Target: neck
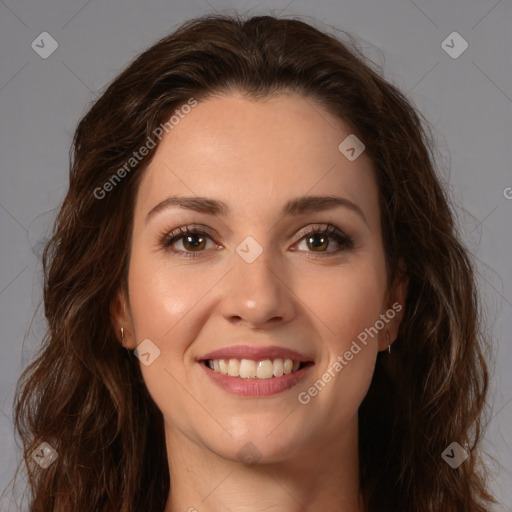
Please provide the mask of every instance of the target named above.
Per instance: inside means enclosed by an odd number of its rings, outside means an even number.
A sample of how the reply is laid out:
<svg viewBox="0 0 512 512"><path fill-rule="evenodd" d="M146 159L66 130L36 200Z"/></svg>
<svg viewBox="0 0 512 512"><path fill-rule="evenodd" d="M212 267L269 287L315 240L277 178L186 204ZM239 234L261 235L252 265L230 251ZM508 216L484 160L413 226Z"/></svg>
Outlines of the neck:
<svg viewBox="0 0 512 512"><path fill-rule="evenodd" d="M178 432L168 428L166 436L170 475L170 494L164 512L224 512L228 510L236 510L241 512L280 511L294 512L336 510L344 512L365 512L359 490L359 481L357 417L344 430L333 435L331 439L324 437L306 448L296 451L294 457L271 462L261 461L253 465L246 465L239 461L224 458Z"/></svg>

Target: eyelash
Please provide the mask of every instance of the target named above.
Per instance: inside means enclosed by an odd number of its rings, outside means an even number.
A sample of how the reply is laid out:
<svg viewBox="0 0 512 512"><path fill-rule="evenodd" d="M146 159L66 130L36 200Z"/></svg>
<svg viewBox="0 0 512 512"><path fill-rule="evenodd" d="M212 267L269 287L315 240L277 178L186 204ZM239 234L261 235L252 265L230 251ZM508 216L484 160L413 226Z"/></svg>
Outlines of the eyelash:
<svg viewBox="0 0 512 512"><path fill-rule="evenodd" d="M190 258L198 258L203 251L185 251L172 249L172 244L188 235L205 235L212 240L214 236L207 227L202 225L197 226L186 226L178 228L169 233L165 231L159 235L159 242L163 250L173 253L179 257ZM340 244L341 248L334 251L317 253L308 251L310 253L309 257L314 258L331 256L353 247L353 239L334 226L327 223L323 229L315 228L306 230L301 232L299 242L308 236L325 235L330 237Z"/></svg>

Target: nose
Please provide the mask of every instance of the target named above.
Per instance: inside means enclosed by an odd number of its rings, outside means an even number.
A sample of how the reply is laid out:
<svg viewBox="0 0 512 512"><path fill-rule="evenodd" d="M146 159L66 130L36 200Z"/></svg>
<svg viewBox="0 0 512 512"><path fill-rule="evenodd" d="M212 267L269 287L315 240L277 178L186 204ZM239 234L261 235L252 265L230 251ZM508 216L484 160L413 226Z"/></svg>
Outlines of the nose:
<svg viewBox="0 0 512 512"><path fill-rule="evenodd" d="M250 264L236 253L233 255L234 265L225 280L224 296L221 307L222 316L230 323L238 325L244 325L252 329L263 329L288 322L295 316L297 299L286 278L286 273L277 260L271 261L269 249L263 249L262 253Z"/></svg>

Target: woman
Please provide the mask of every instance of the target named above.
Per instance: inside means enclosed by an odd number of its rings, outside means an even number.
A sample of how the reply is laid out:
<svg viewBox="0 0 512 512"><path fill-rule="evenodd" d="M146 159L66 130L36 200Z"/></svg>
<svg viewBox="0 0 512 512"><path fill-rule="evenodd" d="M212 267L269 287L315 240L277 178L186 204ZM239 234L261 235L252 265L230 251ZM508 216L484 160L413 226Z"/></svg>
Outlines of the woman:
<svg viewBox="0 0 512 512"><path fill-rule="evenodd" d="M479 450L488 380L472 267L456 232L448 198L435 173L429 139L417 113L397 89L385 81L343 43L298 20L210 16L192 20L139 56L111 85L81 121L76 131L69 190L56 222L54 234L44 253L45 307L49 328L41 353L20 378L15 408L17 428L23 441L33 511L185 511L257 510L316 511L487 511L493 500L483 475Z"/></svg>

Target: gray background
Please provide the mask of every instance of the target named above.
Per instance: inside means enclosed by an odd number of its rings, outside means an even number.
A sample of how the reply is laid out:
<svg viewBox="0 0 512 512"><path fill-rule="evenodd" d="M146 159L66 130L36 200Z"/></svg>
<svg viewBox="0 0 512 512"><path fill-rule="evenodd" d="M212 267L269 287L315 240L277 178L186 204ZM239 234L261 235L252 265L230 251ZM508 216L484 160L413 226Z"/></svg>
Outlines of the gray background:
<svg viewBox="0 0 512 512"><path fill-rule="evenodd" d="M251 15L271 12L288 17L297 15L321 29L346 31L357 36L366 54L383 67L384 76L400 87L432 123L441 155L441 174L449 180L464 240L478 262L478 278L488 325L494 340L495 368L490 396L493 407L484 446L492 458L487 463L493 477L493 489L502 504L497 510L512 510L512 489L507 485L512 479L512 390L510 337L512 308L510 257L512 253L510 225L512 201L506 187L512 187L511 162L512 123L511 2L503 0L407 0L323 1L289 0L271 2L198 0L188 1L152 1L46 0L27 2L0 0L0 55L1 149L0 228L1 243L0 292L1 350L0 365L0 492L9 482L20 454L13 437L12 402L17 378L34 353L45 328L41 307L41 268L38 258L52 219L66 191L68 180L68 153L75 126L103 86L112 80L135 56L189 18L215 11L223 13L232 9ZM440 44L455 30L470 44L467 50L455 60L444 51ZM42 59L30 45L43 32L49 32L60 46L48 59ZM7 511L11 499L7 493L0 506Z"/></svg>

